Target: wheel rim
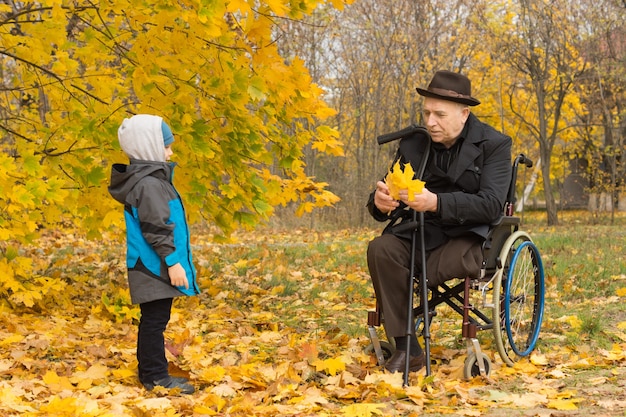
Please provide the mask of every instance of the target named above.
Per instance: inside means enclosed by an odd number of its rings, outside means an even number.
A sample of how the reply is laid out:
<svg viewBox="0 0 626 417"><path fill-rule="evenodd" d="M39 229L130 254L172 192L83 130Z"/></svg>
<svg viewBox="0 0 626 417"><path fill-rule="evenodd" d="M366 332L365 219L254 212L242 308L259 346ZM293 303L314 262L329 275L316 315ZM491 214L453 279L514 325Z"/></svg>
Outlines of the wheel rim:
<svg viewBox="0 0 626 417"><path fill-rule="evenodd" d="M539 253L528 234L523 231L515 231L506 241L502 247L499 257L502 264L494 274L493 279L493 327L494 337L497 349L504 363L510 366L521 356L528 355L534 348L538 337L544 310L544 272ZM511 324L511 318L515 319L517 311L515 303L521 300L518 295L520 291L515 288L518 284L513 271L522 266L528 260L528 256L520 254L525 252L518 252L521 245L525 245L523 251L532 252L531 260L536 272L533 277L536 289L529 293L535 297L524 296L523 300L534 300L533 324L528 327L528 332L515 327L517 322ZM530 337L521 338L524 334ZM511 301L514 305L511 309ZM514 287L512 292L510 287Z"/></svg>
<svg viewBox="0 0 626 417"><path fill-rule="evenodd" d="M538 249L530 240L522 242L515 250L509 265L504 293L504 322L509 344L514 353L521 357L527 356L534 349L537 342L543 316L544 296L544 272Z"/></svg>

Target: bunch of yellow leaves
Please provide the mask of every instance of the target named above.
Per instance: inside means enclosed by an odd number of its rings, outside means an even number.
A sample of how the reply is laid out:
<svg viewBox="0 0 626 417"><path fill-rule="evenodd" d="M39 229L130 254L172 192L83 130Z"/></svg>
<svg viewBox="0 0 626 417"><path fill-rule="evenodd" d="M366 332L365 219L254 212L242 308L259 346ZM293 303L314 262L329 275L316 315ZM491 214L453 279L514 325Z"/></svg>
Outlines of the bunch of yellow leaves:
<svg viewBox="0 0 626 417"><path fill-rule="evenodd" d="M413 179L415 173L410 163L405 164L403 171L398 160L393 166L386 176L385 181L389 189L391 197L397 200L400 199L399 194L401 190L408 190L408 197L409 201L413 201L416 194L420 194L422 191L424 186L424 182L418 179Z"/></svg>

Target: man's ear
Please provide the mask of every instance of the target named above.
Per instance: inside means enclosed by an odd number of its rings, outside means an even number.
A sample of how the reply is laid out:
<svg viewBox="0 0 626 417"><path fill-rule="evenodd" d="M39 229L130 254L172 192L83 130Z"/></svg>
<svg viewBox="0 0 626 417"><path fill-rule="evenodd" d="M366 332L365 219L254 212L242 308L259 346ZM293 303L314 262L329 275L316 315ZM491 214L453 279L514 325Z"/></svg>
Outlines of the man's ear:
<svg viewBox="0 0 626 417"><path fill-rule="evenodd" d="M463 122L465 123L469 117L470 112L470 108L468 106L464 106L466 107L463 107L462 112Z"/></svg>

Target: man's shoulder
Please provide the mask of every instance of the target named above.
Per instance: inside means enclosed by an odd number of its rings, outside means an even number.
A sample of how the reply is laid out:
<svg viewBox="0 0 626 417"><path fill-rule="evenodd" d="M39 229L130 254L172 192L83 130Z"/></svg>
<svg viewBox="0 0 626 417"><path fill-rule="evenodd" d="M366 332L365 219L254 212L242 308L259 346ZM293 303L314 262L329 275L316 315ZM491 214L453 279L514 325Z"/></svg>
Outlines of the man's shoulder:
<svg viewBox="0 0 626 417"><path fill-rule="evenodd" d="M482 121L475 115L471 114L468 120L469 125L468 134L468 139L475 141L494 141L498 142L501 141L510 142L511 138L507 135L496 129L489 124Z"/></svg>

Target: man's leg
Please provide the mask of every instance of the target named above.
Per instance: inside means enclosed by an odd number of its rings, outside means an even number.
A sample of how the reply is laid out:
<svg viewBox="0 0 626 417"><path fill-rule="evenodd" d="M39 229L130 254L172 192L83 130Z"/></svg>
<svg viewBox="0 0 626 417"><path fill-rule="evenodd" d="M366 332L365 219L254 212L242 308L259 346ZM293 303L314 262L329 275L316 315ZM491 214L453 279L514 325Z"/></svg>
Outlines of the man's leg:
<svg viewBox="0 0 626 417"><path fill-rule="evenodd" d="M410 242L390 234L386 234L375 238L368 244L367 258L368 266L377 300L384 314L385 328L388 336L397 337L406 335L407 306L406 305L409 283Z"/></svg>
<svg viewBox="0 0 626 417"><path fill-rule="evenodd" d="M479 237L467 236L452 239L443 245L430 252L427 256L427 265L428 285L433 288L449 280L456 278L463 279L468 276L474 278L479 276L482 265L483 258L482 249L482 241Z"/></svg>
<svg viewBox="0 0 626 417"><path fill-rule="evenodd" d="M396 354L390 358L386 365L387 369L394 371L401 370L406 356L406 347L408 311L408 299L410 267L410 242L390 234L386 234L376 238L369 243L367 254L368 267L376 295L377 301L383 313L385 329L388 337L393 337L396 343ZM419 368L423 365L422 350L417 341L416 336L411 334L411 356L420 358L412 363L414 368ZM421 360L419 366L417 364Z"/></svg>

